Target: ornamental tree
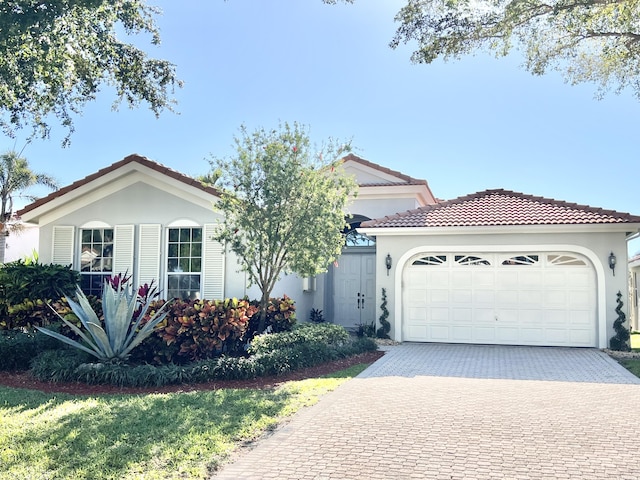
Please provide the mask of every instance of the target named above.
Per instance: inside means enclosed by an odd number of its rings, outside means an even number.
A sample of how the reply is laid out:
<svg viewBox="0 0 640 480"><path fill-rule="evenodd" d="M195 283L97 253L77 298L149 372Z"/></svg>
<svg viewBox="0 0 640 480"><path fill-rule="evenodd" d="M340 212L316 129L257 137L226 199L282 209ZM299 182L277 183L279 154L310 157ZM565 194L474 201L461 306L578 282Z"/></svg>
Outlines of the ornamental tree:
<svg viewBox="0 0 640 480"><path fill-rule="evenodd" d="M599 97L611 89L618 92L629 86L640 100L640 1L632 0L408 0L394 18L400 25L391 44L394 49L401 43L417 42L417 48L410 58L417 63L430 63L439 58L446 60L482 50L491 52L498 56L506 56L514 47L525 55L525 66L532 74L541 75L550 70L558 70L572 84L588 82L597 84Z"/></svg>
<svg viewBox="0 0 640 480"><path fill-rule="evenodd" d="M344 173L341 163L342 154L350 150L349 144L338 144L331 140L318 147L312 145L306 127L295 123L291 125L286 123L273 130L258 129L251 133L243 126L235 140L236 153L228 159L212 159L212 169L219 169L221 175L216 186L221 192L220 200L214 207L223 214L215 239L229 247L238 257L250 283L256 285L261 291L261 314L258 331L264 331L267 304L276 283L283 273L294 273L304 277L316 275L325 271L341 252L344 242L342 231L346 227L345 210L349 197L356 195L357 186L354 179Z"/></svg>
<svg viewBox="0 0 640 480"><path fill-rule="evenodd" d="M69 131L62 144L68 144L70 135L73 131L73 115L79 113L87 102L94 99L102 86L109 85L115 89L117 96L116 105L124 100L132 107L145 102L156 115L165 109L171 110L173 88L182 84L176 77L175 66L167 61L150 58L142 50L120 39L124 36L143 33L149 34L153 45L160 44L160 39L154 20L158 10L147 5L144 0L58 0L45 2L29 0L5 0L0 3L0 126L5 134L12 136L16 129L31 128L36 136L47 137L50 132L50 121L57 120Z"/></svg>

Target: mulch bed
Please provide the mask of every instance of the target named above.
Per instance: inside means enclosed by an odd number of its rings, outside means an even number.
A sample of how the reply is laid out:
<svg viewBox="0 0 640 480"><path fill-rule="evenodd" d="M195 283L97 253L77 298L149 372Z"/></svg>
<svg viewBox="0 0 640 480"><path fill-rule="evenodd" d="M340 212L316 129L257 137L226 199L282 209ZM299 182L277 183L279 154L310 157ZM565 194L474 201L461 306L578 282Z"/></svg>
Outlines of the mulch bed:
<svg viewBox="0 0 640 480"><path fill-rule="evenodd" d="M347 358L291 372L281 376L262 377L248 380L223 380L197 384L170 385L159 387L146 387L142 388L120 387L109 385L90 385L82 383L51 383L39 381L31 377L28 372L0 372L0 384L9 387L36 390L48 393L63 393L75 395L131 394L141 394L202 391L232 388L249 388L260 389L273 388L284 382L317 377L339 371L358 364L368 364L372 363L384 355L384 351L373 351L364 353Z"/></svg>

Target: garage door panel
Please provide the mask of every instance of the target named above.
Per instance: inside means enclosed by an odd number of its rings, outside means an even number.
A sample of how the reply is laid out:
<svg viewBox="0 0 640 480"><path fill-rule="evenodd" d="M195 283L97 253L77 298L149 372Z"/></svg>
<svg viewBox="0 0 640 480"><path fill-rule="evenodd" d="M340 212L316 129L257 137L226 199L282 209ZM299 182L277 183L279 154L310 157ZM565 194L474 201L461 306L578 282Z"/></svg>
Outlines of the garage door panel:
<svg viewBox="0 0 640 480"><path fill-rule="evenodd" d="M495 321L495 310L492 308L472 308L473 316L473 323L481 323L494 325Z"/></svg>
<svg viewBox="0 0 640 480"><path fill-rule="evenodd" d="M588 261L576 254L531 254L465 253L456 254L429 253L447 259L439 264L408 265L405 277L404 297L406 318L403 334L405 339L415 341L570 346L596 346L596 287L594 270ZM569 260L560 262L559 258Z"/></svg>
<svg viewBox="0 0 640 480"><path fill-rule="evenodd" d="M451 299L453 304L466 304L472 302L473 297L473 293L471 289L458 289L456 288L451 291Z"/></svg>
<svg viewBox="0 0 640 480"><path fill-rule="evenodd" d="M478 343L494 343L496 339L495 328L491 327L492 328L486 327L473 327L473 336L474 340Z"/></svg>
<svg viewBox="0 0 640 480"><path fill-rule="evenodd" d="M436 325L429 327L430 339L434 341L439 341L446 342L450 341L449 328L448 326L440 325Z"/></svg>
<svg viewBox="0 0 640 480"><path fill-rule="evenodd" d="M431 322L449 322L449 308L431 308L429 311L430 314L428 318Z"/></svg>
<svg viewBox="0 0 640 480"><path fill-rule="evenodd" d="M493 305L495 302L496 291L492 289L490 290L482 288L480 289L476 289L473 293L472 299L475 304L489 304Z"/></svg>
<svg viewBox="0 0 640 480"><path fill-rule="evenodd" d="M456 323L471 323L473 320L473 309L469 308L452 308L452 321Z"/></svg>

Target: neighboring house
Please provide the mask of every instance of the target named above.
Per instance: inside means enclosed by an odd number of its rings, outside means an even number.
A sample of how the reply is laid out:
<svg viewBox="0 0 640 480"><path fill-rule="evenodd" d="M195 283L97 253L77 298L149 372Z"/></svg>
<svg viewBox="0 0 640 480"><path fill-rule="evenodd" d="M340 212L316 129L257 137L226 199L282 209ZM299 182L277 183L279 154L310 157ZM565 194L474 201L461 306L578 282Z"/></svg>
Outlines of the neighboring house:
<svg viewBox="0 0 640 480"><path fill-rule="evenodd" d="M39 235L37 226L30 224L23 224L20 231L14 231L9 234L6 240L5 261L6 263L32 256L34 251L38 252L38 237Z"/></svg>
<svg viewBox="0 0 640 480"><path fill-rule="evenodd" d="M627 290L626 272L621 266L614 276L607 262L612 251L619 260L626 259L627 236L640 231L640 217L500 190L487 191L445 202L436 201L426 182L351 155L344 158L345 171L356 177L360 192L349 208L351 226L343 254L325 275L306 279L286 275L276 286L273 296L287 294L296 300L298 317L305 321L311 308L323 309L325 318L350 328L375 321L380 314L381 290L386 288L393 339L406 341L607 347L615 317L615 293ZM105 275L128 271L136 284L157 280L166 297L211 298L257 296L257 291L248 288L235 256L210 238L220 215L213 208L219 193L191 178L138 155L132 155L29 205L19 212L23 220L40 226L40 261L70 264L81 272L83 289L96 293Z"/></svg>

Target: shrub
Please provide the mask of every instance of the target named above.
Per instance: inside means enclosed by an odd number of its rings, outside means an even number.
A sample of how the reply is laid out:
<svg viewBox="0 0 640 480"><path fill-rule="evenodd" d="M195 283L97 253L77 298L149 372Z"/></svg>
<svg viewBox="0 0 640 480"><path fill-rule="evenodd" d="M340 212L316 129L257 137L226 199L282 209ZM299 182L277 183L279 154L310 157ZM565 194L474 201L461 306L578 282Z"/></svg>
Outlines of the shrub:
<svg viewBox="0 0 640 480"><path fill-rule="evenodd" d="M265 322L265 331L271 333L276 333L290 331L296 322L295 304L294 300L284 294L282 298L270 298L267 308L267 312ZM256 310L251 317L248 332L248 341L256 335L265 332L258 332L259 319L260 315L260 303L257 299L250 303Z"/></svg>
<svg viewBox="0 0 640 480"><path fill-rule="evenodd" d="M0 266L0 330L23 329L29 329L35 326L47 325L55 319L55 315L46 305L52 301L57 301L62 297L64 292L74 292L80 275L66 266L52 264L46 265L35 262L18 260Z"/></svg>
<svg viewBox="0 0 640 480"><path fill-rule="evenodd" d="M168 316L155 328L155 333L142 347L135 359L158 363L182 363L211 358L226 353L235 353L244 352L244 345L250 317L256 310L247 301L233 298L222 300L176 300L168 307ZM149 312L152 313L163 306L164 301L156 301L151 304Z"/></svg>
<svg viewBox="0 0 640 480"><path fill-rule="evenodd" d="M334 359L343 358L367 351L377 350L377 346L373 340L367 338L341 344L328 345L318 341L295 344L283 349L269 351L249 357L233 357L224 355L217 358L204 360L186 365L172 365L155 366L149 365L129 366L121 364L103 363L88 363L89 357L85 354L71 350L46 351L34 360L31 372L34 377L47 381L81 381L92 384L108 384L133 387L202 382L218 380L246 379L269 375L278 375L301 368L312 366ZM288 335L282 333L271 336Z"/></svg>
<svg viewBox="0 0 640 480"><path fill-rule="evenodd" d="M26 370L30 367L30 362L41 352L45 350L59 348L61 344L52 338L38 332L4 331L0 333L0 370Z"/></svg>
<svg viewBox="0 0 640 480"><path fill-rule="evenodd" d="M315 323L324 323L325 319L323 315L323 311L318 309L312 308L310 311L309 320L310 322Z"/></svg>
<svg viewBox="0 0 640 480"><path fill-rule="evenodd" d="M252 354L263 354L305 343L313 342L322 343L332 346L340 346L346 344L349 339L349 333L341 326L327 323L319 324L306 323L298 326L290 332L284 332L277 334L266 334L258 335L252 340L248 350Z"/></svg>
<svg viewBox="0 0 640 480"><path fill-rule="evenodd" d="M390 322L388 321L389 313L387 306L387 298L386 289L382 287L382 301L380 306L381 312L379 319L381 326L376 332L377 338L385 339L389 339L390 326Z"/></svg>

